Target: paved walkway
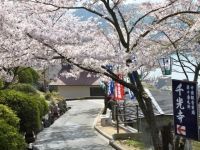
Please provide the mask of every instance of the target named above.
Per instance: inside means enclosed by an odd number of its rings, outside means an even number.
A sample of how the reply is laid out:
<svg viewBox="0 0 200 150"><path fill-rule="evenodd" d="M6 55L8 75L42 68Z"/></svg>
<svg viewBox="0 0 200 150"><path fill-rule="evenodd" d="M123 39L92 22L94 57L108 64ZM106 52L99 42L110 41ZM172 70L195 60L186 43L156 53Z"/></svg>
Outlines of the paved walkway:
<svg viewBox="0 0 200 150"><path fill-rule="evenodd" d="M103 100L86 100L82 101L71 101L67 102L69 107L70 105L72 108L58 119L50 127L45 129L40 133L37 135L37 139L35 143L34 142L34 147L39 150L113 150L113 149L105 138L95 131L95 129L93 128L95 120L100 110L103 106Z"/></svg>

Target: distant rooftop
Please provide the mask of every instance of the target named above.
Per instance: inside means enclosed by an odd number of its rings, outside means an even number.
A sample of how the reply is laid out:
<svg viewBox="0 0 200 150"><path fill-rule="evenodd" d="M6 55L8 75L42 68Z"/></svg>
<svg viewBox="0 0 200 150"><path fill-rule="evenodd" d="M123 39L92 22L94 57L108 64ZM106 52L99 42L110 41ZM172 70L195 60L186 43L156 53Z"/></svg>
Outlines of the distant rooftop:
<svg viewBox="0 0 200 150"><path fill-rule="evenodd" d="M96 86L94 85L99 85L100 81L99 77L95 76L97 75L93 73L90 73L86 71L81 72L78 78L72 77L70 77L66 78L65 76L61 75L64 71L70 71L70 66L63 66L59 73L58 73L57 77L55 77L49 85L61 85L65 86L63 85L78 86L86 86L91 85Z"/></svg>
<svg viewBox="0 0 200 150"><path fill-rule="evenodd" d="M172 82L171 77L161 77L163 78L159 78L155 86L157 87L155 88L166 90L171 90Z"/></svg>
<svg viewBox="0 0 200 150"><path fill-rule="evenodd" d="M173 108L172 99L172 95L171 91L165 91L159 90L161 91L150 91L152 95L155 99L160 107L166 116L167 115L172 115L173 113Z"/></svg>

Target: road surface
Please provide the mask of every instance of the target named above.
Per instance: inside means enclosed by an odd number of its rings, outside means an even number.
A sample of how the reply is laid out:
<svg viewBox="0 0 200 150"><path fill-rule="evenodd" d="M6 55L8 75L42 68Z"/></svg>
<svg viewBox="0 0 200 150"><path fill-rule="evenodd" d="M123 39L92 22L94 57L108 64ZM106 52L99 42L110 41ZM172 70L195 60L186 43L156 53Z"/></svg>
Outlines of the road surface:
<svg viewBox="0 0 200 150"><path fill-rule="evenodd" d="M34 148L38 149L39 150L113 150L113 148L108 144L108 140L98 133L97 133L93 127L95 122L95 118L96 118L100 110L103 106L103 100L78 100L76 101L71 101L67 102L68 106L71 106L71 109L68 111L58 119L48 128L46 128L41 132L37 135L37 139L35 143L34 144Z"/></svg>

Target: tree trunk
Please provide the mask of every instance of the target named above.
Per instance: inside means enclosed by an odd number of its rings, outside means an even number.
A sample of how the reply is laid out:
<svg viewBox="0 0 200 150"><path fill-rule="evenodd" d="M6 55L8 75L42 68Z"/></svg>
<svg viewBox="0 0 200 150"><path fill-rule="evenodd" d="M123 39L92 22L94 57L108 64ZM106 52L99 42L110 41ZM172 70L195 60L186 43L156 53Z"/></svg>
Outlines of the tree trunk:
<svg viewBox="0 0 200 150"><path fill-rule="evenodd" d="M181 137L177 136L175 140L175 150L184 150L186 141L186 139Z"/></svg>
<svg viewBox="0 0 200 150"><path fill-rule="evenodd" d="M199 63L195 69L194 76L194 77L193 81L197 82L199 74L200 66L200 65Z"/></svg>
<svg viewBox="0 0 200 150"><path fill-rule="evenodd" d="M143 112L147 112L145 114L143 113L145 118L146 118L147 123L149 126L152 140L153 144L155 150L160 150L162 149L161 145L161 141L159 137L159 131L157 127L156 121L153 109L152 103L150 98L145 96L145 98L143 95L143 101L144 101L146 105L146 109L144 106ZM142 106L141 110L143 108Z"/></svg>
<svg viewBox="0 0 200 150"><path fill-rule="evenodd" d="M163 126L161 130L162 136L162 144L163 150L169 150L169 144L171 144L173 150L174 148L173 137L172 130L171 126L172 126L170 122L168 125Z"/></svg>
<svg viewBox="0 0 200 150"><path fill-rule="evenodd" d="M134 79L129 75L130 78L132 83L137 87L137 92L134 92L134 93L139 104L139 106L143 113L150 130L152 140L153 144L155 150L162 150L161 143L159 136L159 131L157 127L156 121L154 113L151 99L144 90L144 88L140 80L137 72L136 71L132 73L134 74L133 75Z"/></svg>

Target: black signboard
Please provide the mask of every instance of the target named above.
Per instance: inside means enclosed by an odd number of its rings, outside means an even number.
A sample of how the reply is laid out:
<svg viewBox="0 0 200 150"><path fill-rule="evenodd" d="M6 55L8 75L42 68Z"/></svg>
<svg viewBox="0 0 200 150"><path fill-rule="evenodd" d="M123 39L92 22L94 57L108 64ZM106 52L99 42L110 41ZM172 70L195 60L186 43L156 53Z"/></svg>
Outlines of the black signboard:
<svg viewBox="0 0 200 150"><path fill-rule="evenodd" d="M197 92L197 84L196 82L192 82L177 80L172 80L173 103L174 122L175 134L189 139L198 140L198 111Z"/></svg>

